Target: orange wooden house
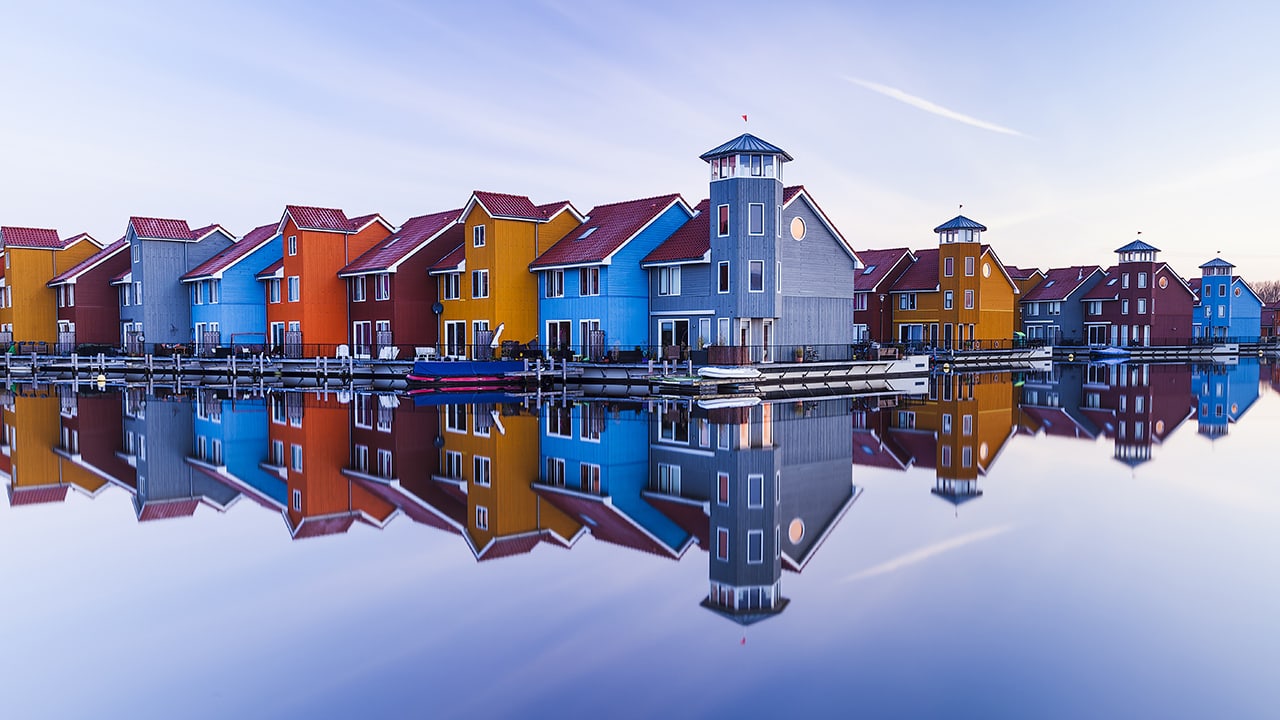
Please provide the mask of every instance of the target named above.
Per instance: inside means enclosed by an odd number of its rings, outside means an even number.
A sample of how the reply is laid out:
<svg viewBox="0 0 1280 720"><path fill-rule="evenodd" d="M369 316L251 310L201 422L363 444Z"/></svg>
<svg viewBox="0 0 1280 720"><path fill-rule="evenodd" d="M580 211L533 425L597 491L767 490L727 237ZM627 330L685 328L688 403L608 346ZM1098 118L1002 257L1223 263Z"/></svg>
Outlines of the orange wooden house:
<svg viewBox="0 0 1280 720"><path fill-rule="evenodd" d="M349 323L346 281L337 275L343 268L393 232L394 228L377 213L349 219L340 209L288 205L280 221L279 230L283 238L283 256L280 266L267 274L258 277L266 282L268 335L270 346L284 350L289 356L332 355L337 347L348 342Z"/></svg>
<svg viewBox="0 0 1280 720"><path fill-rule="evenodd" d="M488 359L502 340L511 340L526 343L540 337L538 314L538 277L527 268L541 254L583 221L584 217L567 201L537 206L526 196L474 191L459 217L464 229L462 245L430 268L430 274L438 278L442 309L440 334L443 356Z"/></svg>
<svg viewBox="0 0 1280 720"><path fill-rule="evenodd" d="M0 341L7 346L11 341L56 343L58 330L57 303L61 291L46 286L51 279L98 252L103 246L93 238L83 233L61 241L55 230L17 227L0 227L0 243L4 257L4 274L0 292Z"/></svg>

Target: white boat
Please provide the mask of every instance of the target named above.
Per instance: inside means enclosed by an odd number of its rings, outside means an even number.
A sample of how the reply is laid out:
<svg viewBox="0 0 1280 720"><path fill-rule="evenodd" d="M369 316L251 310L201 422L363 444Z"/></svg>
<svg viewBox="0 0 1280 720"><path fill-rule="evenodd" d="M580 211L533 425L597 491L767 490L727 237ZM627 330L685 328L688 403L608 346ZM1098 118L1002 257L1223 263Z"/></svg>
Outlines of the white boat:
<svg viewBox="0 0 1280 720"><path fill-rule="evenodd" d="M757 369L749 367L727 367L710 366L697 369L698 375L705 378L747 380L760 378L762 374Z"/></svg>
<svg viewBox="0 0 1280 720"><path fill-rule="evenodd" d="M1095 357L1124 357L1130 355L1130 351L1126 347L1110 346L1091 347L1090 354Z"/></svg>
<svg viewBox="0 0 1280 720"><path fill-rule="evenodd" d="M751 407L760 404L761 398L757 396L752 396L748 397L724 398L701 399L697 401L698 406L703 409L716 409L746 407Z"/></svg>

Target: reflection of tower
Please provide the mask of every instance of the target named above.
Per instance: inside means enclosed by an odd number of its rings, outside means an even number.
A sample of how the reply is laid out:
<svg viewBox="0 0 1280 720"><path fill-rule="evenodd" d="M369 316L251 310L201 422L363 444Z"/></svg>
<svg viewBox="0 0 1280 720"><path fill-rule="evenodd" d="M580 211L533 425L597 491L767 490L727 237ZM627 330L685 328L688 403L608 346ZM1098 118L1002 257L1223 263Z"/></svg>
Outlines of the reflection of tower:
<svg viewBox="0 0 1280 720"><path fill-rule="evenodd" d="M1246 359L1237 364L1209 364L1198 366L1192 370L1192 387L1198 397L1197 420L1199 434L1214 439L1224 436L1228 433L1230 424L1236 422L1252 405L1257 398L1260 376L1260 365L1256 360Z"/></svg>
<svg viewBox="0 0 1280 720"><path fill-rule="evenodd" d="M1106 393L1099 396L1100 408L1088 412L1098 415L1114 444L1112 457L1134 469L1152 458L1153 445L1160 443L1194 412L1190 367L1184 364L1156 365L1127 363L1109 367L1110 381Z"/></svg>

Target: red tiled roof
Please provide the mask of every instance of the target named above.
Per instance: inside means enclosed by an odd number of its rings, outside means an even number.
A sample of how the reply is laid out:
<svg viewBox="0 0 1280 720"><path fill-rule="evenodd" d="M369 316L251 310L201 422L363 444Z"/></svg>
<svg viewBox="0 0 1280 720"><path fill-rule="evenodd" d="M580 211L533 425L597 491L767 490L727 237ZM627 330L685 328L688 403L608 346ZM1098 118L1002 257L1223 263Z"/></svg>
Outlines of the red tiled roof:
<svg viewBox="0 0 1280 720"><path fill-rule="evenodd" d="M1195 277L1188 280L1188 284L1198 300L1201 298L1202 277Z"/></svg>
<svg viewBox="0 0 1280 720"><path fill-rule="evenodd" d="M283 264L283 258L275 261L257 273L255 277L260 280L273 278L276 273L282 270Z"/></svg>
<svg viewBox="0 0 1280 720"><path fill-rule="evenodd" d="M234 235L220 225L215 223L191 231L192 239L198 240L211 233L216 230L222 230L225 234L234 239Z"/></svg>
<svg viewBox="0 0 1280 720"><path fill-rule="evenodd" d="M788 205L797 196L804 191L804 186L802 185L785 187L783 191L783 204Z"/></svg>
<svg viewBox="0 0 1280 720"><path fill-rule="evenodd" d="M525 534L493 539L490 543L476 553L477 560L481 561L497 559L528 553L541 541L541 533L535 532Z"/></svg>
<svg viewBox="0 0 1280 720"><path fill-rule="evenodd" d="M374 213L355 217L349 220L351 232L357 232L375 221L381 221L385 223L380 214Z"/></svg>
<svg viewBox="0 0 1280 720"><path fill-rule="evenodd" d="M45 249L61 249L63 245L56 231L51 229L16 227L0 227L0 234L6 247L15 247Z"/></svg>
<svg viewBox="0 0 1280 720"><path fill-rule="evenodd" d="M709 550L710 519L703 507L703 503L678 497L649 492L644 492L643 498L692 536L703 550Z"/></svg>
<svg viewBox="0 0 1280 720"><path fill-rule="evenodd" d="M666 240L647 255L642 261L642 265L689 260L698 260L704 257L710 248L710 231L709 200L704 199L694 209L696 215L679 228Z"/></svg>
<svg viewBox="0 0 1280 720"><path fill-rule="evenodd" d="M194 236L188 224L185 220L140 217L130 217L130 224L139 238L156 239L193 240Z"/></svg>
<svg viewBox="0 0 1280 720"><path fill-rule="evenodd" d="M1114 265L1106 270L1104 278L1088 292L1081 297L1081 300L1116 300L1118 297L1119 285L1119 276Z"/></svg>
<svg viewBox="0 0 1280 720"><path fill-rule="evenodd" d="M187 280L211 276L226 269L242 258L252 253L268 242L275 236L277 225L273 224L260 226L253 230L243 238L182 276L181 280Z"/></svg>
<svg viewBox="0 0 1280 720"><path fill-rule="evenodd" d="M1037 422L1040 428L1048 435L1053 436L1077 438L1094 438L1094 433L1082 426L1062 408L1043 407L1025 405L1021 406L1021 413Z"/></svg>
<svg viewBox="0 0 1280 720"><path fill-rule="evenodd" d="M679 194L664 195L597 206L591 210L585 221L548 249L530 265L530 269L601 262L610 256L674 203L682 201Z"/></svg>
<svg viewBox="0 0 1280 720"><path fill-rule="evenodd" d="M936 467L936 459L938 441L935 433L927 431L896 428L887 430L887 438L903 451L901 457L909 458L916 467L932 469Z"/></svg>
<svg viewBox="0 0 1280 720"><path fill-rule="evenodd" d="M937 248L933 248L915 252L915 262L888 288L892 292L915 291L927 291L936 290L939 285L939 252Z"/></svg>
<svg viewBox="0 0 1280 720"><path fill-rule="evenodd" d="M456 224L461 208L415 217L406 221L400 229L375 245L344 268L338 275L351 275L368 272L386 271L424 247L429 240L432 247L442 243L441 253L461 245L463 226ZM446 239L453 234L457 235L457 242L451 243Z"/></svg>
<svg viewBox="0 0 1280 720"><path fill-rule="evenodd" d="M1037 268L1025 269L1010 265L1004 265L1005 273L1015 280L1026 280L1041 272Z"/></svg>
<svg viewBox="0 0 1280 720"><path fill-rule="evenodd" d="M304 206L288 205L285 212L291 217L298 228L304 230L311 230L345 232L351 232L351 222L341 209Z"/></svg>
<svg viewBox="0 0 1280 720"><path fill-rule="evenodd" d="M479 202L491 216L509 218L535 220L544 220L547 216L544 210L540 209L526 196L515 195L482 191L477 190L472 193L473 199Z"/></svg>
<svg viewBox="0 0 1280 720"><path fill-rule="evenodd" d="M111 277L108 284L116 284L124 281L127 277L131 275L131 268L123 271Z"/></svg>
<svg viewBox="0 0 1280 720"><path fill-rule="evenodd" d="M599 540L669 558L678 558L685 548L671 548L663 544L610 502L608 498L539 485L535 485L534 490L541 497L571 517L591 519L589 532Z"/></svg>
<svg viewBox="0 0 1280 720"><path fill-rule="evenodd" d="M193 516L201 501L197 498L184 498L179 500L152 501L144 503L138 513L138 521L143 522L181 517Z"/></svg>
<svg viewBox="0 0 1280 720"><path fill-rule="evenodd" d="M889 249L872 249L855 251L863 264L863 268L857 271L855 278L855 291L873 291L886 277L903 258L911 256L911 251L907 248L891 248Z"/></svg>
<svg viewBox="0 0 1280 720"><path fill-rule="evenodd" d="M82 240L86 240L101 247L97 240L87 233L82 232L65 239L62 242L62 247L67 248Z"/></svg>
<svg viewBox="0 0 1280 720"><path fill-rule="evenodd" d="M429 271L434 273L448 271L456 269L465 259L465 245L460 241L458 246L429 268Z"/></svg>
<svg viewBox="0 0 1280 720"><path fill-rule="evenodd" d="M15 487L10 485L8 494L10 506L14 507L21 506L64 502L70 485L50 485L34 487Z"/></svg>
<svg viewBox="0 0 1280 720"><path fill-rule="evenodd" d="M128 242L123 237L104 248L50 280L46 285L52 286L64 283L75 278L128 247Z"/></svg>
<svg viewBox="0 0 1280 720"><path fill-rule="evenodd" d="M911 459L902 457L903 452L887 439L883 440L873 431L869 429L854 429L853 434L853 464L857 465L878 467L897 470L905 470L911 463Z"/></svg>
<svg viewBox="0 0 1280 720"><path fill-rule="evenodd" d="M536 206L536 210L540 213L543 219L549 219L553 217L563 210L568 210L581 219L581 215L568 200Z"/></svg>
<svg viewBox="0 0 1280 720"><path fill-rule="evenodd" d="M1060 301L1066 298L1092 276L1093 272L1100 270L1099 266L1072 266L1063 268L1052 268L1046 273L1044 278L1022 299L1025 301Z"/></svg>

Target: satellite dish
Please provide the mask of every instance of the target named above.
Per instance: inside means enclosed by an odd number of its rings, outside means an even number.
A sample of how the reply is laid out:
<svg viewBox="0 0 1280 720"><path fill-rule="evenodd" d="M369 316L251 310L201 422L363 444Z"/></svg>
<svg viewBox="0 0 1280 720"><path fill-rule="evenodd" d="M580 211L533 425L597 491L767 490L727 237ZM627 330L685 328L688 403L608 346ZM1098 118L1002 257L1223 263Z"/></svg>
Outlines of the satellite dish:
<svg viewBox="0 0 1280 720"><path fill-rule="evenodd" d="M437 302L433 304L432 309L433 312L438 315L442 313L444 309L444 307L441 303Z"/></svg>
<svg viewBox="0 0 1280 720"><path fill-rule="evenodd" d="M436 435L433 440L433 446L438 449L444 447L444 438L440 435Z"/></svg>

